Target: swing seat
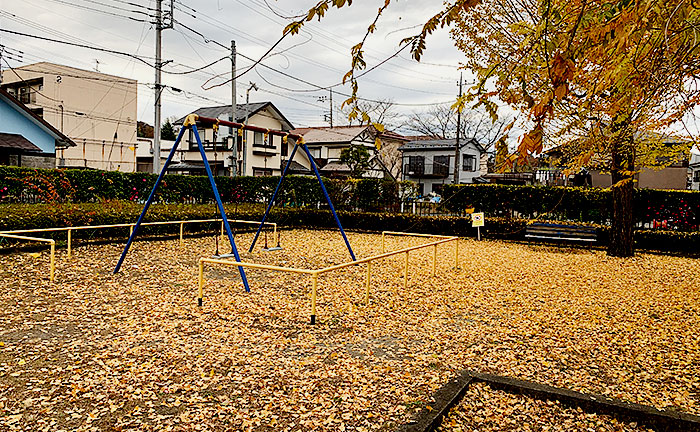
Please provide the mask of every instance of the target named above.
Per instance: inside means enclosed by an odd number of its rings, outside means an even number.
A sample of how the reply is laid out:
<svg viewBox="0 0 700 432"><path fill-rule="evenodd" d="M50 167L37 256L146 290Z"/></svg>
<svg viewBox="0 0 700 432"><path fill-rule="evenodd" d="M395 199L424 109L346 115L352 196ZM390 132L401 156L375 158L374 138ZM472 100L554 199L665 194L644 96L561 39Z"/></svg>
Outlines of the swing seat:
<svg viewBox="0 0 700 432"><path fill-rule="evenodd" d="M264 248L261 250L268 252L273 251L277 251L282 250L284 249L280 246L274 246L276 247Z"/></svg>
<svg viewBox="0 0 700 432"><path fill-rule="evenodd" d="M211 257L218 259L225 258L229 258L234 257L235 259L235 255L232 253L228 253L226 254L214 255Z"/></svg>

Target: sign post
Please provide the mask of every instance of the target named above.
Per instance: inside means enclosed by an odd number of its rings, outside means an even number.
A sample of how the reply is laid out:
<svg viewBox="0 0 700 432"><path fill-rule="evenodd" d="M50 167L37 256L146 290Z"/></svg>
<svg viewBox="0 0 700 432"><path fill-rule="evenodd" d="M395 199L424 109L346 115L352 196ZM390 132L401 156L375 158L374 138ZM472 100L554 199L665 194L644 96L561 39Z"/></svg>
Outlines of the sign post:
<svg viewBox="0 0 700 432"><path fill-rule="evenodd" d="M480 227L484 227L484 214L485 213L482 212L478 213L472 213L471 217L472 221L472 227L476 227L477 229L477 240L481 241L480 231Z"/></svg>

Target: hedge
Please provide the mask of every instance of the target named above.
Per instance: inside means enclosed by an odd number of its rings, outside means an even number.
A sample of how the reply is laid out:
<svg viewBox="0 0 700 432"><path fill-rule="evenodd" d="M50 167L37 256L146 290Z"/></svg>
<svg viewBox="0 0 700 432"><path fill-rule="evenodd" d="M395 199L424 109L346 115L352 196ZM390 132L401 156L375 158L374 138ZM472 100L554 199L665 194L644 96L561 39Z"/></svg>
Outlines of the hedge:
<svg viewBox="0 0 700 432"><path fill-rule="evenodd" d="M68 226L127 223L135 221L142 208L140 204L132 202L77 203L21 205L13 204L0 205L0 230L9 230ZM411 214L340 211L339 215L345 229L373 231L391 230L472 237L476 235L469 217L441 216L420 216ZM634 235L637 249L692 254L700 254L700 233L653 230L637 230ZM335 228L335 222L330 212L323 210L286 207L273 209L270 220L286 227L311 228ZM195 204L191 205L176 205L156 204L147 212L146 221L205 219L215 218L215 211L212 205ZM500 239L525 241L524 234L528 219L501 217L487 217L482 233L484 239ZM262 205L243 205L227 204L226 208L228 217L259 221L264 210ZM105 238L117 236L124 238L124 229L95 232L91 230L73 233L77 237L84 236ZM146 233L175 233L180 228L176 226L149 227ZM608 226L597 226L601 245L607 244ZM218 232L218 224L213 223L199 227L200 231ZM55 238L63 239L66 235L60 232ZM188 232L192 232L196 227L188 227Z"/></svg>
<svg viewBox="0 0 700 432"><path fill-rule="evenodd" d="M106 200L119 200L144 202L157 178L156 174L90 170L50 170L0 166L0 203L17 202L43 203L50 202L98 202ZM403 196L414 194L415 189L412 183L387 181L380 179L323 179L335 207L362 210L373 210L398 203ZM247 177L216 177L217 187L224 203L257 203L266 201L271 195L280 177ZM166 175L156 195L156 201L162 203L206 203L214 200L207 176ZM299 176L288 176L276 202L281 206L309 206L326 201L315 177Z"/></svg>
<svg viewBox="0 0 700 432"><path fill-rule="evenodd" d="M607 225L612 211L611 189L569 187L521 186L483 184L481 185L446 185L443 190L443 207L452 212L461 212L470 207L484 212L488 215L506 217L539 218L585 222ZM697 230L700 224L700 192L695 191L635 189L634 202L634 217L636 222L642 224L651 224L655 221L664 222L668 229L691 231Z"/></svg>

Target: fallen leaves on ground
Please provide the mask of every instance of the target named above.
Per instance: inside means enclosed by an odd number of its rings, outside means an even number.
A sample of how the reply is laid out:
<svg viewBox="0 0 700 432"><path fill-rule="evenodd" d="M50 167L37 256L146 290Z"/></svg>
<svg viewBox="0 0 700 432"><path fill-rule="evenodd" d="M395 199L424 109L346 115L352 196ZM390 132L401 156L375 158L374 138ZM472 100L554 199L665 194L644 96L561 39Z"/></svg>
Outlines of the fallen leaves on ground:
<svg viewBox="0 0 700 432"><path fill-rule="evenodd" d="M578 408L566 407L557 401L535 399L527 396L511 394L503 391L494 390L484 383L473 383L468 388L460 403L451 409L439 428L437 432L467 432L471 431L490 432L514 431L527 432L533 431L590 432L642 432L651 430L632 422L620 421L611 416L587 413Z"/></svg>
<svg viewBox="0 0 700 432"><path fill-rule="evenodd" d="M454 245L439 245L437 276L431 277L433 247L411 253L408 289L403 289L403 255L373 264L370 305L364 305L365 264L319 277L318 325L310 326L310 276L248 269L251 292L245 294L236 268L206 265L203 308L197 308L197 259L214 253L213 238L177 240L135 243L119 274L111 274L124 244L88 245L75 248L73 259L58 250L56 284L48 283L48 253L37 258L24 254L0 256L0 427L9 430L122 430L387 431L408 420L427 403L433 392L462 369L499 374L700 415L700 385L697 378L700 358L697 330L700 326L700 265L696 259L645 254L629 259L609 258L603 252L495 242L460 241L460 269L454 269ZM282 233L283 251L246 253L252 235L236 236L245 261L313 269L350 260L338 231L299 230ZM348 233L357 257L380 253L380 235ZM387 251L426 242L425 238L387 237Z"/></svg>

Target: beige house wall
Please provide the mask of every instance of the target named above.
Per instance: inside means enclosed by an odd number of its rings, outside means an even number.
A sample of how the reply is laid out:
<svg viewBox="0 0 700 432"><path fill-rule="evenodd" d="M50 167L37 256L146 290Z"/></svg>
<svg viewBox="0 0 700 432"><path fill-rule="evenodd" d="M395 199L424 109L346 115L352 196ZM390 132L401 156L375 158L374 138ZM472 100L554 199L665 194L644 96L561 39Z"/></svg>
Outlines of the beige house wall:
<svg viewBox="0 0 700 432"><path fill-rule="evenodd" d="M272 171L272 175L281 175L280 165L283 158L281 155L282 137L278 136L268 135L268 143L273 144L275 148L265 148L253 146L255 133L251 131L244 131L245 145L245 164L240 175L253 176L255 169L267 169ZM282 122L275 117L275 112L267 107L251 115L248 121L249 125L260 127L272 130L281 130L283 126ZM224 169L230 169L230 158L232 154L231 150L221 150L216 152L212 151L206 151L207 157L212 165L215 160L224 162ZM209 127L199 128L200 137L204 143L207 141L212 142L214 138L213 128ZM184 161L201 162L201 157L198 151L190 151L181 153ZM308 165L302 151L298 150L294 159L304 165ZM222 127L217 140L221 141L229 136L227 128ZM288 154L292 154L293 140L288 140ZM269 155L265 156L259 153L264 150ZM188 143L184 142L180 145L188 148ZM238 137L240 146L243 137ZM229 140L227 147L232 146ZM184 139L188 139L186 134Z"/></svg>
<svg viewBox="0 0 700 432"><path fill-rule="evenodd" d="M643 168L635 177L635 187L653 189L666 189L685 190L687 186L687 176L688 168L671 166L660 170L654 170ZM612 182L610 174L604 174L598 171L591 171L592 187L609 188Z"/></svg>
<svg viewBox="0 0 700 432"><path fill-rule="evenodd" d="M74 141L78 146L57 152L57 166L63 158L62 165L73 167L86 167L108 170L135 171L135 159L137 120L137 81L120 77L43 62L16 68L18 76L11 72L3 71L3 86L43 77L42 89L34 88L30 103L26 105L31 109L43 109L43 118Z"/></svg>

